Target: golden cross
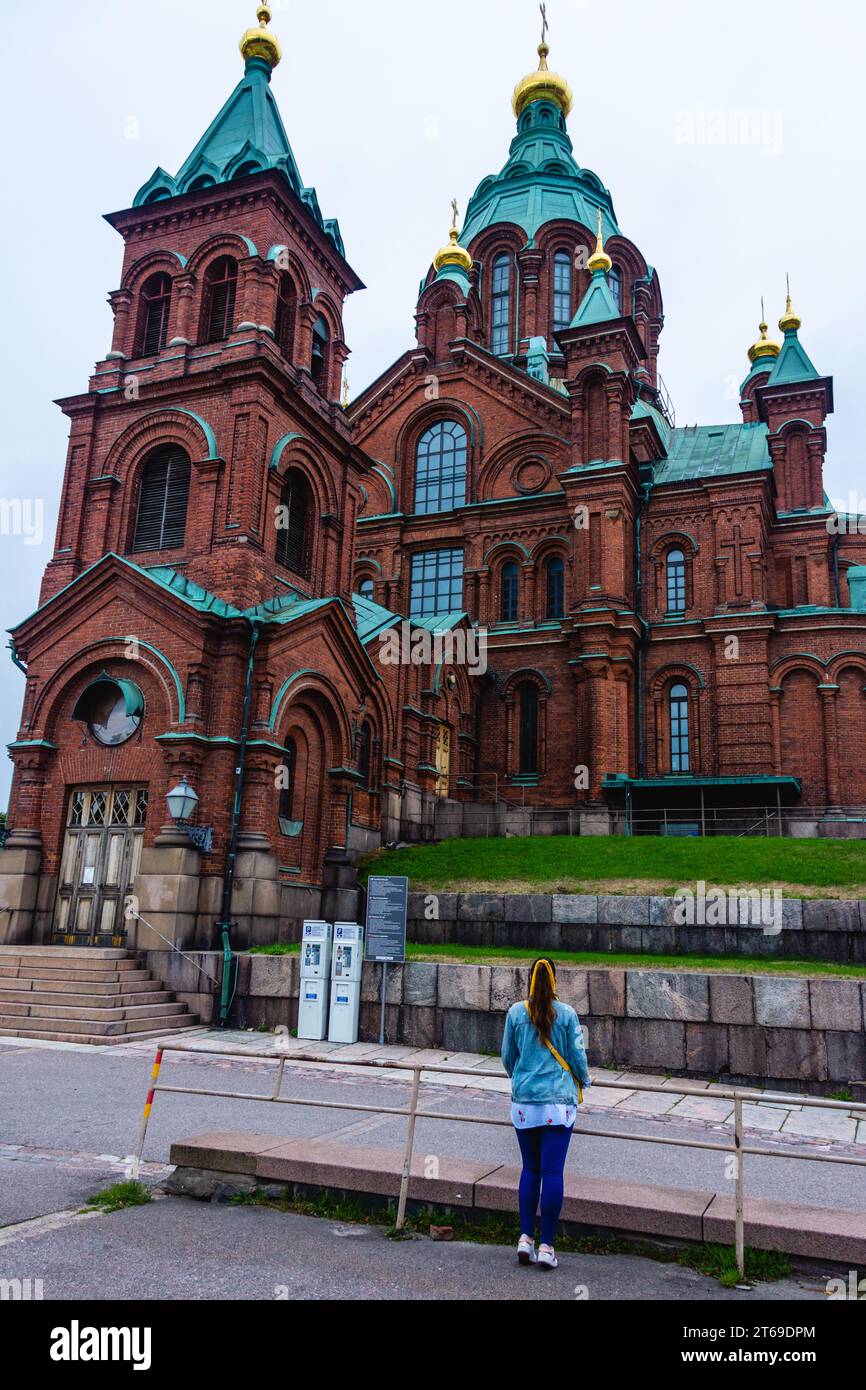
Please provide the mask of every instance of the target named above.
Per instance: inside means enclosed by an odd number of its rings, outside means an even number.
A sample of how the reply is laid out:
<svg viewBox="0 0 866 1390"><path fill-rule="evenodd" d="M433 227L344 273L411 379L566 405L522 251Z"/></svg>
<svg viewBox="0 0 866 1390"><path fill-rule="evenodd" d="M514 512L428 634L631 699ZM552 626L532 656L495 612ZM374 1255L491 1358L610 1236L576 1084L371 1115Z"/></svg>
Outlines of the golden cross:
<svg viewBox="0 0 866 1390"><path fill-rule="evenodd" d="M546 9L546 3L541 3L539 7L542 17L542 44L546 43L547 35L549 31L549 26Z"/></svg>
<svg viewBox="0 0 866 1390"><path fill-rule="evenodd" d="M452 212L453 216L452 221L452 228L457 229L459 214L458 200L454 197L451 204Z"/></svg>

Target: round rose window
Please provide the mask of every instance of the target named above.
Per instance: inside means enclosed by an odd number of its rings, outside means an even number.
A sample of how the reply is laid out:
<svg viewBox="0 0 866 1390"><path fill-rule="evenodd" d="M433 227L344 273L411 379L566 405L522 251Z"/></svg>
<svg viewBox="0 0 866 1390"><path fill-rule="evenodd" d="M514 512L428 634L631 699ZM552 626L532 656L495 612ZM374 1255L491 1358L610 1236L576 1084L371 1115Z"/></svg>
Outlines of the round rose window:
<svg viewBox="0 0 866 1390"><path fill-rule="evenodd" d="M138 687L130 682L103 677L88 687L80 698L72 717L85 722L93 738L103 746L114 747L127 742L140 728L144 711L144 698Z"/></svg>

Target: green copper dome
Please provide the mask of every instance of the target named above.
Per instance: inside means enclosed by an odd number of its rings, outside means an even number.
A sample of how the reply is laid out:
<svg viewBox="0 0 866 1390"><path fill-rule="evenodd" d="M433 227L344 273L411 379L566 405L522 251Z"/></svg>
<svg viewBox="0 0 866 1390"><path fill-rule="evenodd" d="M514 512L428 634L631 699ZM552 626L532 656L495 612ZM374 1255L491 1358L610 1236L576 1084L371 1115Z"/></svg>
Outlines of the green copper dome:
<svg viewBox="0 0 866 1390"><path fill-rule="evenodd" d="M519 118L517 134L511 145L508 162L500 173L483 180L470 201L461 235L461 243L468 247L481 232L496 224L509 223L523 228L532 246L540 229L553 220L577 221L586 227L594 228L601 208L605 238L620 234L610 193L595 174L577 164L563 114L554 102L542 99L530 102Z"/></svg>

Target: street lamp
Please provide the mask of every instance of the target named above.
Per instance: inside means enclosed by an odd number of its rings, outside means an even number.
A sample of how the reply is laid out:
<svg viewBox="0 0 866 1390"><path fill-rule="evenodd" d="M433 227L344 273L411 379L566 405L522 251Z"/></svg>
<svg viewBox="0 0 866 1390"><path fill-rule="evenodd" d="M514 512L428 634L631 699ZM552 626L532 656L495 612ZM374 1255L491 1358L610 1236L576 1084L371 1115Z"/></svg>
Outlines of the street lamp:
<svg viewBox="0 0 866 1390"><path fill-rule="evenodd" d="M177 827L185 832L196 847L205 853L210 853L212 846L212 828L208 826L190 825L189 823L199 803L199 797L184 776L180 784L167 793L166 800L170 817Z"/></svg>

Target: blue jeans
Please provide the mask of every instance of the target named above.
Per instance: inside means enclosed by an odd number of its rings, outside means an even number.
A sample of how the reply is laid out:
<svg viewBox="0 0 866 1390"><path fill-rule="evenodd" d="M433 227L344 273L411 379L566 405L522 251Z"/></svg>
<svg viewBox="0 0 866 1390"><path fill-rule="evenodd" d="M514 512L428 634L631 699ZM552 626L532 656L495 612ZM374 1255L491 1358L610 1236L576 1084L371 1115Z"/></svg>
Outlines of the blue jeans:
<svg viewBox="0 0 866 1390"><path fill-rule="evenodd" d="M541 1224L540 1243L553 1246L564 1197L564 1167L573 1128L550 1126L516 1131L523 1162L523 1169L519 1189L521 1233L534 1237L539 1198L541 1206Z"/></svg>

